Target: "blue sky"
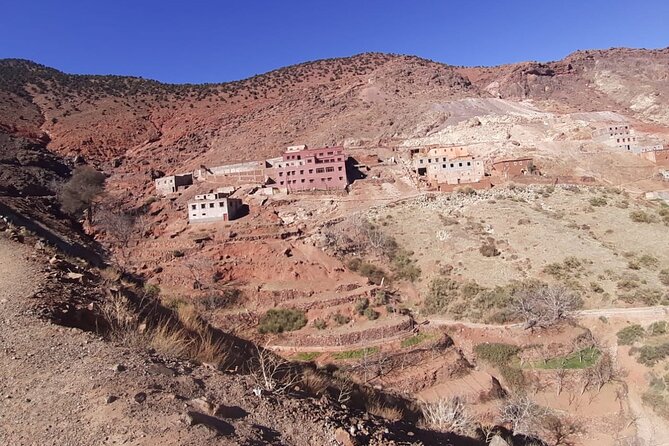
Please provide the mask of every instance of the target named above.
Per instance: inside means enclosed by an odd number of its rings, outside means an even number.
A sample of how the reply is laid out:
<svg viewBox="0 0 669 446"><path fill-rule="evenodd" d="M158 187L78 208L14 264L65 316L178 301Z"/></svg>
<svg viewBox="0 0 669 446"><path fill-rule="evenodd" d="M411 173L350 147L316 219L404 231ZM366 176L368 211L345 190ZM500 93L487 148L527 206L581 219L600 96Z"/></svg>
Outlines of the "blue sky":
<svg viewBox="0 0 669 446"><path fill-rule="evenodd" d="M618 46L660 48L669 46L669 0L562 0L558 1L530 0L355 0L248 0L244 1L156 0L1 0L0 57L26 58L72 73L137 75L166 82L219 82L243 78L295 63L316 59L345 56L370 51L412 54L455 65L493 65L529 60L557 60L578 49L605 48Z"/></svg>

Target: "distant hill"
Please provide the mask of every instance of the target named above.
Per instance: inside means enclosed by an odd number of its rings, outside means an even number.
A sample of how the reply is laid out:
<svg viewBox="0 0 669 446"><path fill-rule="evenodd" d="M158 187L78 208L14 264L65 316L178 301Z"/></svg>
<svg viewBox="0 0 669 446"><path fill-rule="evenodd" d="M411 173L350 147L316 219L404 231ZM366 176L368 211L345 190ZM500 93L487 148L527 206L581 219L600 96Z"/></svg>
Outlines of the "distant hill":
<svg viewBox="0 0 669 446"><path fill-rule="evenodd" d="M561 61L544 63L531 62L493 67L455 67L416 57L375 53L362 54L351 57L315 61L287 67L237 82L200 85L171 85L134 77L71 75L25 60L11 59L0 60L0 131L17 136L48 141L50 149L62 155L78 154L101 163L122 156L168 170L176 163L186 168L201 164L250 159L278 154L282 147L293 143L324 144L356 143L368 144L420 136L428 122L430 127L439 126L448 116L437 117L440 104L462 98L502 98L516 101L530 99L545 109L558 112L610 110L662 125L669 123L669 112L665 106L669 92L669 50L613 49L575 52Z"/></svg>

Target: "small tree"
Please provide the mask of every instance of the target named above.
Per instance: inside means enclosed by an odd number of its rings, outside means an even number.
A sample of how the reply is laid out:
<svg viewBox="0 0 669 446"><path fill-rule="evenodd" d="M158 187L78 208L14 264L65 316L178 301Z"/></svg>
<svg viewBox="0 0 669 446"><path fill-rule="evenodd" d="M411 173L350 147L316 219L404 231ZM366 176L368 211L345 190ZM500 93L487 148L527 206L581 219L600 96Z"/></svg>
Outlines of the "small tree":
<svg viewBox="0 0 669 446"><path fill-rule="evenodd" d="M529 290L521 291L516 297L512 305L512 311L519 317L524 320L526 328L532 328L536 326L544 328L554 325L570 317L577 308L581 307L581 299L575 293L564 286L560 285L553 285L551 286L543 286Z"/></svg>
<svg viewBox="0 0 669 446"><path fill-rule="evenodd" d="M545 410L540 407L525 395L516 396L506 401L501 410L501 420L510 424L514 434L522 434L528 436L534 436L537 434L539 421L545 414Z"/></svg>
<svg viewBox="0 0 669 446"><path fill-rule="evenodd" d="M59 194L59 200L63 211L75 217L81 217L87 210L89 221L91 217L91 207L96 197L104 191L105 175L90 166L82 166L75 169L71 178L62 188Z"/></svg>

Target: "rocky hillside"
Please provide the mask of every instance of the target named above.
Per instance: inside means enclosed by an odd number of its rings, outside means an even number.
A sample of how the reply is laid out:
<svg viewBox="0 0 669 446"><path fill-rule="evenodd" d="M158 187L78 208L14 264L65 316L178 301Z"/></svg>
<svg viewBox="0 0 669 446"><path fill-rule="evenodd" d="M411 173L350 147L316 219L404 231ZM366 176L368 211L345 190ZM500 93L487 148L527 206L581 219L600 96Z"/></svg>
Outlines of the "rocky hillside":
<svg viewBox="0 0 669 446"><path fill-rule="evenodd" d="M210 163L250 159L278 154L283 146L299 142L313 144L371 144L397 139L420 137L443 126L450 116L441 105L454 99L495 97L516 100L530 99L545 108L563 112L610 110L660 124L669 123L669 117L661 105L669 91L669 49L658 50L615 49L602 51L582 51L571 54L561 61L545 63L526 63L486 68L453 67L416 57L373 53L344 58L315 61L284 68L237 82L203 85L170 85L132 77L70 75L24 60L0 60L0 131L49 142L50 149L62 155L79 154L98 162L124 158L147 162L168 169L177 162L185 168Z"/></svg>

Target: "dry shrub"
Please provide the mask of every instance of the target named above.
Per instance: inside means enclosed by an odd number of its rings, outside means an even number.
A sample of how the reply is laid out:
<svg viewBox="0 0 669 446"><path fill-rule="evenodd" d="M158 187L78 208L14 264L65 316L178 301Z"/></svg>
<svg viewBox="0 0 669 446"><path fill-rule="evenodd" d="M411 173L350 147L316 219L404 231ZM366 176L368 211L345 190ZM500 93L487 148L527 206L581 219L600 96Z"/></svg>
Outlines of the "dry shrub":
<svg viewBox="0 0 669 446"><path fill-rule="evenodd" d="M301 384L305 391L313 395L319 396L325 394L330 384L330 378L326 375L316 370L308 368L302 373L301 380Z"/></svg>
<svg viewBox="0 0 669 446"><path fill-rule="evenodd" d="M194 343L185 330L176 326L169 320L163 320L150 332L150 341L149 345L161 354L172 357L181 358L187 357L187 354Z"/></svg>
<svg viewBox="0 0 669 446"><path fill-rule="evenodd" d="M106 331L107 338L112 341L127 347L142 348L147 345L149 338L144 325L140 323L139 315L131 308L127 298L118 292L114 292L109 298L104 301L100 307L100 312L107 324Z"/></svg>
<svg viewBox="0 0 669 446"><path fill-rule="evenodd" d="M426 424L431 428L447 432L452 432L466 435L472 432L474 428L474 420L468 412L464 401L457 396L452 398L441 398L434 402L422 404L422 413Z"/></svg>
<svg viewBox="0 0 669 446"><path fill-rule="evenodd" d="M201 333L196 341L191 348L190 357L200 362L212 365L217 368L222 368L227 362L229 358L229 352L230 350L226 344L222 339L217 339L215 335L209 330L203 334Z"/></svg>
<svg viewBox="0 0 669 446"><path fill-rule="evenodd" d="M397 421L403 419L403 413L401 409L397 407L387 405L382 403L378 401L372 401L367 407L367 411L372 414L392 421Z"/></svg>

